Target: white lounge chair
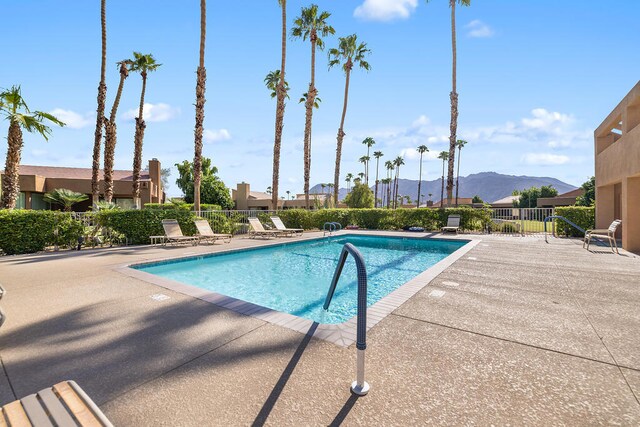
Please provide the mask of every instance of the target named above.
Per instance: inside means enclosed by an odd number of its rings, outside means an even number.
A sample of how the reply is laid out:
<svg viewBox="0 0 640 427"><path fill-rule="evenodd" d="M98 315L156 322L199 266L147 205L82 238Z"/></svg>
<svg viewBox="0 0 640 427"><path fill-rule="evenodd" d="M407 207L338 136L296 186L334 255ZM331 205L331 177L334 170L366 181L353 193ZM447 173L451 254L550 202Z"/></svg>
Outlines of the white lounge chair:
<svg viewBox="0 0 640 427"><path fill-rule="evenodd" d="M198 236L185 236L182 231L177 220L173 219L163 219L162 223L165 234L165 241L172 243L190 243L194 245L198 244Z"/></svg>
<svg viewBox="0 0 640 427"><path fill-rule="evenodd" d="M616 219L611 224L608 229L598 229L586 230L583 242L583 248L589 249L591 239L594 238L608 240L612 252L619 253L615 236L615 233L618 227L623 221Z"/></svg>
<svg viewBox="0 0 640 427"><path fill-rule="evenodd" d="M287 228L282 221L278 216L271 216L270 218L277 230L281 231L285 233L289 233L289 235L302 235L304 231L304 229L291 228Z"/></svg>
<svg viewBox="0 0 640 427"><path fill-rule="evenodd" d="M456 214L453 214L448 216L447 222L447 226L443 227L442 227L441 231L444 232L453 232L457 233L460 228L460 219L461 219L460 215Z"/></svg>
<svg viewBox="0 0 640 427"><path fill-rule="evenodd" d="M210 226L209 222L204 219L194 221L198 232L198 237L200 242L205 241L216 242L214 241L221 240L226 241L227 244L231 241L232 235L228 234L214 233Z"/></svg>
<svg viewBox="0 0 640 427"><path fill-rule="evenodd" d="M257 217L249 217L248 221L251 228L249 231L249 237L278 237L283 235L283 232L279 230L265 230L262 224Z"/></svg>

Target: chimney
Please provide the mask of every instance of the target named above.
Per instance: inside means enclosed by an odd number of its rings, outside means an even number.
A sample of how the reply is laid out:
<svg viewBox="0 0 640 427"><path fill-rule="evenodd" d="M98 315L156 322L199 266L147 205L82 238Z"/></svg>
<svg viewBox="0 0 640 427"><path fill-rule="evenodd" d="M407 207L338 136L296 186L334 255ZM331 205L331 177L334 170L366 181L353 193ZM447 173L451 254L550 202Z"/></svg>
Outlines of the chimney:
<svg viewBox="0 0 640 427"><path fill-rule="evenodd" d="M152 158L149 162L148 166L149 174L152 183L156 190L155 193L152 188L151 194L151 198L154 203L162 202L164 189L162 184L161 173L161 165L160 161L156 158Z"/></svg>
<svg viewBox="0 0 640 427"><path fill-rule="evenodd" d="M237 189L235 193L236 197L236 210L248 210L248 201L250 193L250 184L242 182L237 184Z"/></svg>

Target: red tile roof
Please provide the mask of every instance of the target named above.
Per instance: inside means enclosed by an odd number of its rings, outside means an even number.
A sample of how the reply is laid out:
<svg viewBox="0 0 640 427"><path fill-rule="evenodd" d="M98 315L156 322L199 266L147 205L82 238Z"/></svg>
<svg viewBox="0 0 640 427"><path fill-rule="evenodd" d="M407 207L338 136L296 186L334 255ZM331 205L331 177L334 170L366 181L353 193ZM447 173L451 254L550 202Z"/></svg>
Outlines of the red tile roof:
<svg viewBox="0 0 640 427"><path fill-rule="evenodd" d="M20 165L19 174L22 175L35 175L47 178L70 179L87 180L91 180L92 176L92 168L80 168L64 167L44 166ZM116 181L132 181L132 171L122 170L113 170L113 179ZM148 171L141 171L141 181L150 181L150 177ZM102 168L99 172L100 179L103 179L103 171Z"/></svg>

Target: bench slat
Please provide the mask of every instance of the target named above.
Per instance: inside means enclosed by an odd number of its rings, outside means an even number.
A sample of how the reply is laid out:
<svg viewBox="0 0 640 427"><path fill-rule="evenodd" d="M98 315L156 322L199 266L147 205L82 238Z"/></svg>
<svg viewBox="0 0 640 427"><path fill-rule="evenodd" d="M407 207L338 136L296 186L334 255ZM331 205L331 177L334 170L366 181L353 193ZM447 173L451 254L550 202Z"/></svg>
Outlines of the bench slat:
<svg viewBox="0 0 640 427"><path fill-rule="evenodd" d="M94 415L91 410L87 405L66 382L62 382L53 386L54 391L62 398L82 427L103 426Z"/></svg>
<svg viewBox="0 0 640 427"><path fill-rule="evenodd" d="M51 417L59 427L76 427L78 426L51 389L45 389L38 392L38 395L43 402Z"/></svg>
<svg viewBox="0 0 640 427"><path fill-rule="evenodd" d="M27 427L32 425L29 420L24 410L20 401L15 401L8 404L3 408L7 418L10 426Z"/></svg>
<svg viewBox="0 0 640 427"><path fill-rule="evenodd" d="M0 427L7 427L7 424L6 424L4 412L2 407L0 407Z"/></svg>
<svg viewBox="0 0 640 427"><path fill-rule="evenodd" d="M35 394L33 394L21 399L22 404L31 422L36 426L53 427L53 425L50 420L48 416L42 407Z"/></svg>

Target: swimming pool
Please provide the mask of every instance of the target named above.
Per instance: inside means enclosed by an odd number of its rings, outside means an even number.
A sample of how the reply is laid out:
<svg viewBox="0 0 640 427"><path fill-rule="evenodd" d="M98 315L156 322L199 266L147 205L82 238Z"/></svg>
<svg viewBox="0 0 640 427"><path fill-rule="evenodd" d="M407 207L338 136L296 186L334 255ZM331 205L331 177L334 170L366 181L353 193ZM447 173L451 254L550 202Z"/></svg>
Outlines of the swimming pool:
<svg viewBox="0 0 640 427"><path fill-rule="evenodd" d="M368 275L368 305L370 306L408 281L465 245L469 241L354 235L343 235L334 237L273 245L268 247L208 255L182 260L169 261L133 266L132 268L179 282L324 324L342 323L357 314L357 288L355 262L349 256L337 287L329 311L322 308L343 245L348 242L357 247L364 257Z"/></svg>

